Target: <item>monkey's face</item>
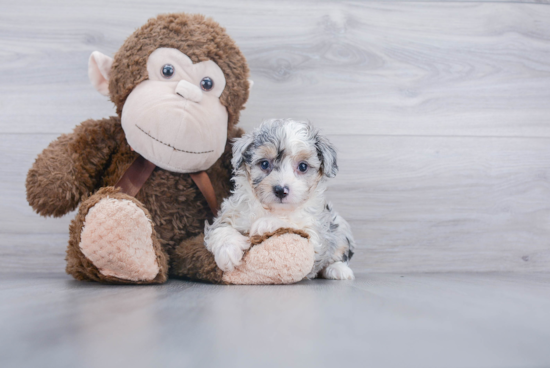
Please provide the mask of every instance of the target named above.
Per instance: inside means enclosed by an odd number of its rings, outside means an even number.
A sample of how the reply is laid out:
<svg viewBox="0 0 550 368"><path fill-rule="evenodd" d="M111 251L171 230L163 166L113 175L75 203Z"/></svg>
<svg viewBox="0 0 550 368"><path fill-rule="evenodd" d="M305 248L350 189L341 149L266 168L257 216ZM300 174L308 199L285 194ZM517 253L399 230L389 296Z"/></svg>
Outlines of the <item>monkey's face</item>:
<svg viewBox="0 0 550 368"><path fill-rule="evenodd" d="M147 61L148 80L143 81L132 90L123 106L121 119L128 143L137 152L158 166L170 171L185 173L195 172L207 169L214 164L224 151L227 137L228 114L225 106L221 105L220 98L226 83L224 74L215 62L210 60L193 64L190 58L177 49L167 48L158 48L149 57Z"/></svg>

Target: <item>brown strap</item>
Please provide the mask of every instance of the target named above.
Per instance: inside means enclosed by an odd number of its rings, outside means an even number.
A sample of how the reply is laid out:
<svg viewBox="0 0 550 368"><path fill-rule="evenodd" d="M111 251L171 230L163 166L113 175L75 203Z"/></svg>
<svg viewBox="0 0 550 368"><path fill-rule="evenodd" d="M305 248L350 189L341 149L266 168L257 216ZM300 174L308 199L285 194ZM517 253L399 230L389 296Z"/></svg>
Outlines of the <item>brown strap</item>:
<svg viewBox="0 0 550 368"><path fill-rule="evenodd" d="M139 155L124 173L115 186L121 189L122 192L131 196L135 197L144 184L150 176L156 166L152 163L140 155ZM218 208L215 193L211 182L208 175L205 171L203 171L196 173L191 173L190 176L197 186L205 198L214 216L217 216Z"/></svg>
<svg viewBox="0 0 550 368"><path fill-rule="evenodd" d="M191 173L190 176L206 199L209 206L214 216L217 216L218 211L218 207L214 189L208 175L205 171L195 173Z"/></svg>
<svg viewBox="0 0 550 368"><path fill-rule="evenodd" d="M257 235L249 236L250 242L252 246L257 245L261 243L269 238L274 236L278 236L289 233L290 234L295 234L309 240L310 238L309 234L302 230L295 229L291 228L280 228L272 232L265 233L261 235Z"/></svg>
<svg viewBox="0 0 550 368"><path fill-rule="evenodd" d="M115 185L115 187L121 188L122 192L131 196L135 197L144 184L150 176L154 169L155 169L156 165L147 160L139 154L138 156L126 171Z"/></svg>

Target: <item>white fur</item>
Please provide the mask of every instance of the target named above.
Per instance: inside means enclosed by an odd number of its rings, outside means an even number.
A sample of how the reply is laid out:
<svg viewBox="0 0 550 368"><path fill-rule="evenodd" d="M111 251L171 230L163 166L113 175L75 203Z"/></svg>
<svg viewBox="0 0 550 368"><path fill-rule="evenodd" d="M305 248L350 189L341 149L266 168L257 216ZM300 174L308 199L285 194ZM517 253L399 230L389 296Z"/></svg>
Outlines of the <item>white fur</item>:
<svg viewBox="0 0 550 368"><path fill-rule="evenodd" d="M316 143L321 139L326 142L309 123L299 122L292 120L274 120L263 123L258 129L235 142L233 163L235 167L235 188L232 195L223 202L218 216L212 225L205 225L205 245L215 256L216 263L224 271L231 270L240 263L243 253L251 245L245 235L259 235L285 227L305 230L309 235L315 251L315 259L314 268L307 277L312 278L322 271L321 276L332 279L353 279L353 273L347 264L354 248L355 244L349 225L342 217L335 212L325 198L327 174L322 175L321 165L327 170L331 157L319 159L320 154L316 150ZM275 169L265 176L257 169L255 161L238 164L245 151L254 160L261 160L262 145L258 137L261 133L263 138L272 134L274 139L279 145L279 153L282 149L286 153ZM311 171L306 175L297 171L295 157L304 157L304 152L309 152L308 161L311 165ZM269 189L273 185L289 186L289 196L279 200ZM256 178L263 179L254 187L253 183Z"/></svg>
<svg viewBox="0 0 550 368"><path fill-rule="evenodd" d="M352 280L355 278L353 272L347 264L339 261L329 265L324 269L322 271L322 276L327 279L340 280Z"/></svg>
<svg viewBox="0 0 550 368"><path fill-rule="evenodd" d="M208 249L214 254L217 265L224 271L231 271L240 264L244 251L250 248L249 238L245 236L230 226L219 226L208 233Z"/></svg>
<svg viewBox="0 0 550 368"><path fill-rule="evenodd" d="M294 228L294 224L291 223L282 218L274 216L267 216L265 217L261 217L252 223L250 230L250 236L259 235L264 235L262 234L273 232L280 228Z"/></svg>

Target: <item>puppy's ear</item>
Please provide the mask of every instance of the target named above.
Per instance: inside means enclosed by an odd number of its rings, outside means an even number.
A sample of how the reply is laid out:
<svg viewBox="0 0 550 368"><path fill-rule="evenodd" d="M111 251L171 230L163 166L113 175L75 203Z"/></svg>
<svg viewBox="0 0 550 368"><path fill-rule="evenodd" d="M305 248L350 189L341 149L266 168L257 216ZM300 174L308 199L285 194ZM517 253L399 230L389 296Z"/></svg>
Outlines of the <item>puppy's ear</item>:
<svg viewBox="0 0 550 368"><path fill-rule="evenodd" d="M315 145L319 158L321 162L321 167L323 174L329 178L335 177L338 172L337 158L337 154L334 148L326 137L320 135L316 135L316 141Z"/></svg>
<svg viewBox="0 0 550 368"><path fill-rule="evenodd" d="M252 133L248 133L243 135L243 136L234 140L232 151L233 151L233 156L231 162L234 170L238 170L244 162L250 162L251 158L251 152L250 152L253 142L254 138Z"/></svg>

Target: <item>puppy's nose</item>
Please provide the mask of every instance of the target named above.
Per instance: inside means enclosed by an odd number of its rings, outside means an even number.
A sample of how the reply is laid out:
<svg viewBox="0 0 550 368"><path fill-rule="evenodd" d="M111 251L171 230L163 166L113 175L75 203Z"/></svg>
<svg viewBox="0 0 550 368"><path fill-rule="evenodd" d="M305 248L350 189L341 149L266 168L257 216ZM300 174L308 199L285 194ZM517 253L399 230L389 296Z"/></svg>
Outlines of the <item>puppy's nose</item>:
<svg viewBox="0 0 550 368"><path fill-rule="evenodd" d="M197 103L201 101L203 96L201 89L193 84L184 80L182 80L177 84L175 92L179 95L187 99Z"/></svg>
<svg viewBox="0 0 550 368"><path fill-rule="evenodd" d="M279 198L282 199L286 197L289 193L289 189L287 186L283 187L278 185L273 187L274 194Z"/></svg>

